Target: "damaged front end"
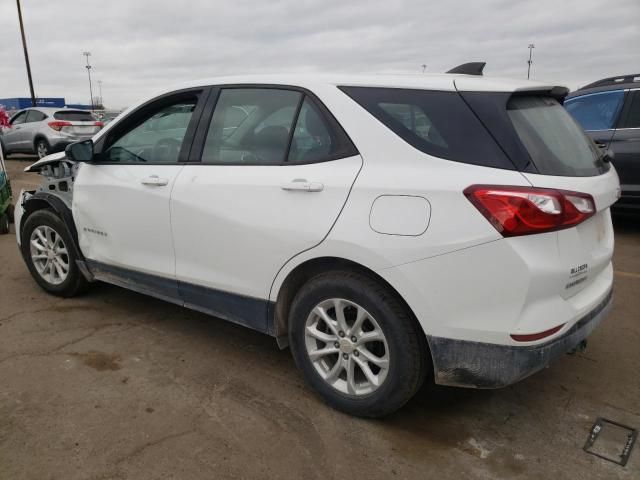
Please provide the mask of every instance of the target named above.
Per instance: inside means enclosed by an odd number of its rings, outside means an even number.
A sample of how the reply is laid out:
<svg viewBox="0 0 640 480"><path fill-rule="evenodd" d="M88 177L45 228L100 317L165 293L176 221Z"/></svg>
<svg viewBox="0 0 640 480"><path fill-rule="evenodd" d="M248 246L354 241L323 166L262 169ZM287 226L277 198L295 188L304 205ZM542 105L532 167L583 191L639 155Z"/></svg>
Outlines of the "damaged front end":
<svg viewBox="0 0 640 480"><path fill-rule="evenodd" d="M36 210L43 208L50 208L57 212L74 234L75 228L71 215L73 195L73 185L77 172L78 164L68 159L65 154L61 152L50 155L25 168L25 172L38 173L43 176L43 182L34 190L22 190L16 203L15 214L16 235L19 244L21 244L20 236L23 217Z"/></svg>

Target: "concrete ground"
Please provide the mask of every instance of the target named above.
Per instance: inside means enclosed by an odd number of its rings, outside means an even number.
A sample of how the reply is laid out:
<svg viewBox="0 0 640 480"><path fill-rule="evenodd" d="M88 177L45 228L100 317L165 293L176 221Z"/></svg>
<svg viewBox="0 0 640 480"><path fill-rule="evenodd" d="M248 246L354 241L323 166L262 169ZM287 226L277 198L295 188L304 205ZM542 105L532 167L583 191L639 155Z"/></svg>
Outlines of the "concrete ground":
<svg viewBox="0 0 640 480"><path fill-rule="evenodd" d="M358 420L329 409L307 388L287 351L279 351L272 338L185 309L112 286L98 285L82 298L62 299L47 295L35 285L18 253L14 236L0 236L0 479L224 479L228 478L295 479L481 478L625 479L640 478L640 445L625 468L584 453L582 449L594 420L602 416L640 429L640 220L616 218L615 305L611 316L592 336L586 353L564 357L547 369L510 388L489 392L426 386L404 409L389 418L377 421ZM29 161L8 161L16 195L23 186L39 182L37 176L20 173Z"/></svg>

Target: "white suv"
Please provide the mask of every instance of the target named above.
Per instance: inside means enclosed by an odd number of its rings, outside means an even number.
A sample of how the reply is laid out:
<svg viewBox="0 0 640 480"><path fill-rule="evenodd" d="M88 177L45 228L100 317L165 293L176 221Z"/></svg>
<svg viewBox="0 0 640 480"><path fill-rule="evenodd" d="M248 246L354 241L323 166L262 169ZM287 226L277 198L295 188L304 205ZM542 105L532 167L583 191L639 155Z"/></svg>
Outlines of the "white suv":
<svg viewBox="0 0 640 480"><path fill-rule="evenodd" d="M289 346L307 381L334 407L355 415L373 417L388 414L408 401L428 376L440 384L482 388L504 387L541 369L558 356L579 346L606 314L611 304L613 235L609 208L620 194L617 173L560 105L568 90L552 85L447 74L408 76L246 76L195 82L134 106L90 140L71 145L65 154L52 154L26 170L40 172L47 178L41 189L21 193L16 208L16 230L22 254L35 280L47 291L62 296L76 295L94 279L109 282L235 322L275 337L281 347Z"/></svg>

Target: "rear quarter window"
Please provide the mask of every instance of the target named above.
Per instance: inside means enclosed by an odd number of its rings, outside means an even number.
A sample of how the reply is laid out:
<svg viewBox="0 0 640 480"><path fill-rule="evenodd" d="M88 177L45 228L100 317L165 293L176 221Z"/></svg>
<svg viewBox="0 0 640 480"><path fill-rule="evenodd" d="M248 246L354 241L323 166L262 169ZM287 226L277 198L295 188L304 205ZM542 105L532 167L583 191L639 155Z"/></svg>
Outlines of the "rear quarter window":
<svg viewBox="0 0 640 480"><path fill-rule="evenodd" d="M76 111L61 111L59 112L55 112L53 116L56 120L67 121L95 121L94 117L90 112Z"/></svg>
<svg viewBox="0 0 640 480"><path fill-rule="evenodd" d="M409 89L358 87L344 87L340 89L354 100L392 131L405 141L417 149L432 156L464 163L513 170L515 167L457 92L433 91Z"/></svg>

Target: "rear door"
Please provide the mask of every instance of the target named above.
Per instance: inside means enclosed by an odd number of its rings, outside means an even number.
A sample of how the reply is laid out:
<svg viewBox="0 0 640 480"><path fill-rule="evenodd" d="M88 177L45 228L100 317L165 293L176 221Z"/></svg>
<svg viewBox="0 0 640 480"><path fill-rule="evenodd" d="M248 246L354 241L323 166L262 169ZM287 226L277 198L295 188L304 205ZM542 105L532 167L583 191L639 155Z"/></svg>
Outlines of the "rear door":
<svg viewBox="0 0 640 480"><path fill-rule="evenodd" d="M637 197L635 202L640 202L640 90L633 90L628 93L628 98L619 123L612 140L611 147L615 155L614 164L619 176L623 195L630 197Z"/></svg>
<svg viewBox="0 0 640 480"><path fill-rule="evenodd" d="M328 233L340 213L362 164L361 158L337 122L315 97L307 92L281 87L221 88L212 97L209 116L201 122L189 164L180 172L172 194L171 213L176 256L176 275L185 304L266 332L269 289L278 271L293 256L320 243Z"/></svg>
<svg viewBox="0 0 640 480"><path fill-rule="evenodd" d="M60 123L60 131L74 137L90 137L97 133L101 128L102 124L95 119L91 112L79 110L64 110L53 113L54 119Z"/></svg>
<svg viewBox="0 0 640 480"><path fill-rule="evenodd" d="M128 287L165 298L175 299L179 297L175 280L175 266L174 247L171 233L169 204L171 191L188 153L207 90L199 89L176 92L163 96L145 104L117 124L95 144L96 162L81 164L74 186L73 212L82 251L99 277L115 283L126 283Z"/></svg>
<svg viewBox="0 0 640 480"><path fill-rule="evenodd" d="M3 129L3 134L2 139L6 149L12 151L18 151L24 149L24 132L25 122L27 118L28 110L25 110L14 115L10 121L11 127Z"/></svg>
<svg viewBox="0 0 640 480"><path fill-rule="evenodd" d="M542 95L519 95L511 98L507 104L507 114L534 167L523 173L529 182L536 187L552 188L589 194L595 200L596 214L573 228L557 231L558 266L564 270L565 276L562 280L562 297L568 298L577 294L602 277L601 273L609 269L613 250L613 233L609 208L619 197L619 182L615 170L602 160L602 152L588 140L581 128L555 99Z"/></svg>

